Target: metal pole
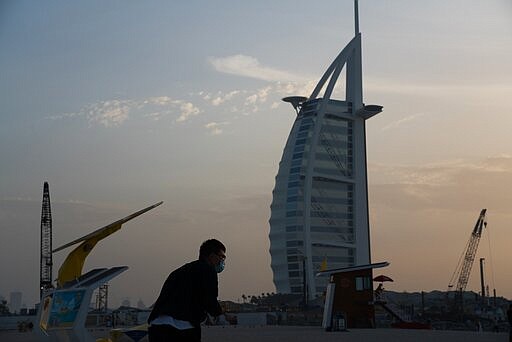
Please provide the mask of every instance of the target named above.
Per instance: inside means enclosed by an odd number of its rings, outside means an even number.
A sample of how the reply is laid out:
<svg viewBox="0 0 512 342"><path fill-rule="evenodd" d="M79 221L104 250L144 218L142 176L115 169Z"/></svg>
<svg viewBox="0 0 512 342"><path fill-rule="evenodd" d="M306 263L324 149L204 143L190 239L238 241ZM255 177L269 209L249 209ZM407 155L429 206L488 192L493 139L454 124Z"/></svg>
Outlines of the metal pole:
<svg viewBox="0 0 512 342"><path fill-rule="evenodd" d="M421 301L422 313L422 317L424 317L425 311L425 292L423 291L421 291Z"/></svg>
<svg viewBox="0 0 512 342"><path fill-rule="evenodd" d="M480 258L480 273L481 291L482 305L484 304L486 295L485 292L484 272L484 262L485 258Z"/></svg>
<svg viewBox="0 0 512 342"><path fill-rule="evenodd" d="M359 32L359 23L358 6L358 0L354 0L354 7L355 25L355 33L356 37Z"/></svg>
<svg viewBox="0 0 512 342"><path fill-rule="evenodd" d="M306 264L306 258L304 255L302 259L303 269L303 299L304 311L307 307L307 289Z"/></svg>

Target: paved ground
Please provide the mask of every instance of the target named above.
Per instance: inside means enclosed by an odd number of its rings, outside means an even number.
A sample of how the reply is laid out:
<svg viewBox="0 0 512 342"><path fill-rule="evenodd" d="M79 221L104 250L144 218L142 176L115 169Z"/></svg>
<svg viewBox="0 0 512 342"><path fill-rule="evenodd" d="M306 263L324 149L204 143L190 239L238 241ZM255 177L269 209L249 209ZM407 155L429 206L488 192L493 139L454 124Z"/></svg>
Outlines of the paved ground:
<svg viewBox="0 0 512 342"><path fill-rule="evenodd" d="M317 342L359 342L363 341L396 342L481 342L508 341L508 333L481 333L461 331L438 331L387 329L359 329L346 332L326 332L319 328L311 327L293 327L281 326L279 327L208 327L203 329L203 342ZM39 340L30 333L0 332L0 342L35 342Z"/></svg>
<svg viewBox="0 0 512 342"><path fill-rule="evenodd" d="M328 342L340 341L355 342L365 341L394 342L408 341L415 342L431 341L438 342L474 342L508 341L508 334L445 331L406 330L394 329L362 329L352 330L348 332L326 332L319 328L304 327L276 327L254 328L234 328L230 327L222 328L217 327L204 329L203 340L205 342L274 342L313 342L317 341Z"/></svg>

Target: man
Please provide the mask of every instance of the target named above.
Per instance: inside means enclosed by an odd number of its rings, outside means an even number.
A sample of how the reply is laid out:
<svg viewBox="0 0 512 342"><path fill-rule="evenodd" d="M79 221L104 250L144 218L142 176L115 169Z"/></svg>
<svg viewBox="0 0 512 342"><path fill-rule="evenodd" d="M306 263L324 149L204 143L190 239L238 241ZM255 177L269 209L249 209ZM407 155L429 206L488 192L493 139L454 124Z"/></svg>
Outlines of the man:
<svg viewBox="0 0 512 342"><path fill-rule="evenodd" d="M148 319L149 327L148 334L150 342L170 341L191 341L196 342L201 341L200 323L206 319L207 314L217 317L223 313L218 301L218 282L217 275L224 269L226 247L217 239L211 239L204 242L200 247L198 260L186 264L172 272L165 281L159 296Z"/></svg>
<svg viewBox="0 0 512 342"><path fill-rule="evenodd" d="M509 305L509 309L508 307L507 313L509 324L509 342L512 342L512 303L510 304Z"/></svg>

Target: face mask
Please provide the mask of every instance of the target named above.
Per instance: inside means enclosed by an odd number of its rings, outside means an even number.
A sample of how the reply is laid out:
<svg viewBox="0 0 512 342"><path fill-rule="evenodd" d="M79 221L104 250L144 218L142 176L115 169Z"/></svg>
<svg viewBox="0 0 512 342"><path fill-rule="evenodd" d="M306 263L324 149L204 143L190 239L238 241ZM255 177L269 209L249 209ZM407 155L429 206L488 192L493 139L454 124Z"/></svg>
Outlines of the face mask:
<svg viewBox="0 0 512 342"><path fill-rule="evenodd" d="M224 270L225 266L225 262L226 261L222 260L217 264L215 265L215 269L217 273L220 273Z"/></svg>

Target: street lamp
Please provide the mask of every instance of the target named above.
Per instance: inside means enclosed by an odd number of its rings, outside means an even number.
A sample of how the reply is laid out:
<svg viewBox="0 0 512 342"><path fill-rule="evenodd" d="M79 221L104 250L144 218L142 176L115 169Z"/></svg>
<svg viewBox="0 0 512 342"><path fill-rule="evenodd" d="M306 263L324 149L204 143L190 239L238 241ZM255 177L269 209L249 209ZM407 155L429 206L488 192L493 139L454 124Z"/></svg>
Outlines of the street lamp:
<svg viewBox="0 0 512 342"><path fill-rule="evenodd" d="M298 255L301 257L302 261L303 285L303 302L304 310L306 310L308 303L307 281L306 270L306 263L307 257L299 250L297 250Z"/></svg>

